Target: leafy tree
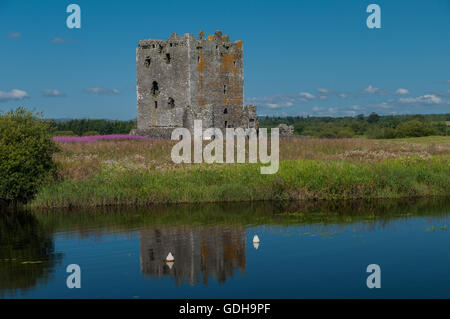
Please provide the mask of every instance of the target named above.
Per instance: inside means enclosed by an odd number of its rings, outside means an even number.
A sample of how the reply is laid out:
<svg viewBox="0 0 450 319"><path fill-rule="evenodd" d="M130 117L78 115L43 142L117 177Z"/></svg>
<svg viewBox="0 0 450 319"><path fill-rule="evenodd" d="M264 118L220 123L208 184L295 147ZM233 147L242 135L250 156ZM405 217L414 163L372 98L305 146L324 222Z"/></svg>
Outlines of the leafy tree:
<svg viewBox="0 0 450 319"><path fill-rule="evenodd" d="M32 199L42 184L56 169L55 164L52 159L53 154L59 150L51 138L51 130L48 122L42 119L40 114L29 112L20 107L18 109L9 112L4 115L0 116L0 198L9 202L17 202L24 203Z"/></svg>
<svg viewBox="0 0 450 319"><path fill-rule="evenodd" d="M377 113L373 112L368 116L367 121L368 122L372 124L373 123L377 123L379 121L380 117Z"/></svg>
<svg viewBox="0 0 450 319"><path fill-rule="evenodd" d="M404 122L399 124L397 128L397 137L414 137L427 136L435 134L435 130L429 125L418 120L412 120L410 121Z"/></svg>

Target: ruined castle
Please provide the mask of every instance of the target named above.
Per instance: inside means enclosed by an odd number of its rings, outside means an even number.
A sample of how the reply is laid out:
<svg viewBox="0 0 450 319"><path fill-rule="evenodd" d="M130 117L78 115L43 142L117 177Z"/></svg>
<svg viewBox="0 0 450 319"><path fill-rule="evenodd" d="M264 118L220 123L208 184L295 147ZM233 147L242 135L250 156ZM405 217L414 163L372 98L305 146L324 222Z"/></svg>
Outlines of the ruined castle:
<svg viewBox="0 0 450 319"><path fill-rule="evenodd" d="M133 130L132 134L163 138L170 138L174 128L183 127L193 130L194 120L202 120L203 128L213 127L222 129L227 128L258 128L256 106L252 105L244 106L243 52L242 41L230 42L229 37L218 31L206 38L202 30L197 39L191 34L185 34L182 38L174 32L167 41L151 39L139 41L136 53L137 73L137 130Z"/></svg>

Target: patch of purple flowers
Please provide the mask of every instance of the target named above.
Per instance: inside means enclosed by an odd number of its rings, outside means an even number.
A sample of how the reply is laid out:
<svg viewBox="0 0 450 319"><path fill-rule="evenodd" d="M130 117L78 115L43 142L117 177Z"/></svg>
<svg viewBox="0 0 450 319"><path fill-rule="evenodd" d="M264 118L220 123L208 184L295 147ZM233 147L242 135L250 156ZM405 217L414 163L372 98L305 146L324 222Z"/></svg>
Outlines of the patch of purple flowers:
<svg viewBox="0 0 450 319"><path fill-rule="evenodd" d="M149 141L153 139L146 137L142 136L128 135L117 134L113 134L111 135L105 135L87 136L79 137L61 136L53 137L53 141L64 143L81 142L94 142L108 140L132 140Z"/></svg>

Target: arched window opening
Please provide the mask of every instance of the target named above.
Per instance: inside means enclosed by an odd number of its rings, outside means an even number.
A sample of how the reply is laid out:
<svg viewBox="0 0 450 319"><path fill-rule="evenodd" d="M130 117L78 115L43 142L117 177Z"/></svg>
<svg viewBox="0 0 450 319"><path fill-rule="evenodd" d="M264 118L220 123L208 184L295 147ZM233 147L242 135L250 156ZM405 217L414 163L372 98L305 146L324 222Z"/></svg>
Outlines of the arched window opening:
<svg viewBox="0 0 450 319"><path fill-rule="evenodd" d="M224 114L228 114L228 111L226 107L223 112Z"/></svg>

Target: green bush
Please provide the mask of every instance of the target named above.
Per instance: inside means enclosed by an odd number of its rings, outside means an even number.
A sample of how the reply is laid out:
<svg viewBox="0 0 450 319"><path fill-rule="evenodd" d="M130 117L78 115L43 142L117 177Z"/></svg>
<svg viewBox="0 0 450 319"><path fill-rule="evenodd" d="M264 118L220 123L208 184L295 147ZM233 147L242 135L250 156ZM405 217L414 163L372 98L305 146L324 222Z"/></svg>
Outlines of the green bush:
<svg viewBox="0 0 450 319"><path fill-rule="evenodd" d="M337 136L339 138L351 138L355 135L354 131L350 128L343 128L338 131Z"/></svg>
<svg viewBox="0 0 450 319"><path fill-rule="evenodd" d="M367 132L367 137L374 139L396 138L397 136L397 130L393 128L389 127L381 128L377 126L372 126Z"/></svg>
<svg viewBox="0 0 450 319"><path fill-rule="evenodd" d="M32 199L44 181L48 179L56 170L55 164L52 159L53 154L58 150L56 145L51 138L51 130L48 122L44 121L39 114L31 113L20 107L16 110L12 111L0 116L0 198L9 202L24 203Z"/></svg>
<svg viewBox="0 0 450 319"><path fill-rule="evenodd" d="M323 138L336 138L337 136L336 132L331 129L326 129L318 133L318 137Z"/></svg>
<svg viewBox="0 0 450 319"><path fill-rule="evenodd" d="M422 122L418 120L413 120L409 121L403 122L398 125L396 130L397 132L397 137L413 137L428 136L432 135L436 133L434 128L430 125L428 123Z"/></svg>
<svg viewBox="0 0 450 319"><path fill-rule="evenodd" d="M73 131L55 131L53 134L53 136L75 136L75 135Z"/></svg>
<svg viewBox="0 0 450 319"><path fill-rule="evenodd" d="M96 136L100 134L96 131L88 131L84 133L83 132L83 136Z"/></svg>

